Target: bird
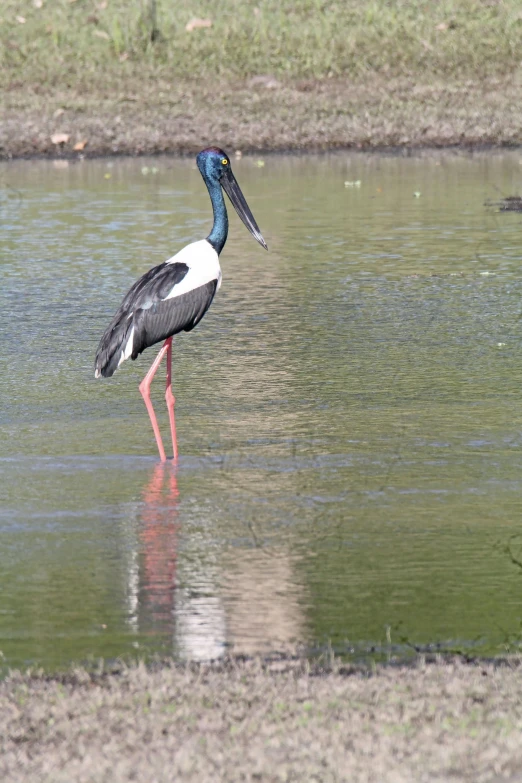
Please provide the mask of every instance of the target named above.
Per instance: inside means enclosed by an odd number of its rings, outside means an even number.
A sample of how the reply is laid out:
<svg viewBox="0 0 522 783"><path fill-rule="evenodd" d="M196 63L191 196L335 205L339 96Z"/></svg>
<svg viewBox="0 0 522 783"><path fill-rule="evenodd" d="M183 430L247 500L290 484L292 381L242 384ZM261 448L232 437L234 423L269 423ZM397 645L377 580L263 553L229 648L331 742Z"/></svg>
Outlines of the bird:
<svg viewBox="0 0 522 783"><path fill-rule="evenodd" d="M213 225L210 234L204 239L190 243L169 259L149 270L132 285L100 340L95 359L95 378L111 377L119 366L127 359L135 360L145 349L161 341L165 341L139 387L150 418L161 462L167 460L150 395L151 384L165 354L167 364L165 397L168 411L173 451L173 460L177 462L178 454L174 410L175 400L172 390L172 337L183 331L191 331L203 318L221 284L222 277L219 259L228 235L228 216L223 191L227 194L238 215L252 235L263 248L268 248L231 168L230 157L220 147L210 146L197 154L196 163L208 190L213 210Z"/></svg>

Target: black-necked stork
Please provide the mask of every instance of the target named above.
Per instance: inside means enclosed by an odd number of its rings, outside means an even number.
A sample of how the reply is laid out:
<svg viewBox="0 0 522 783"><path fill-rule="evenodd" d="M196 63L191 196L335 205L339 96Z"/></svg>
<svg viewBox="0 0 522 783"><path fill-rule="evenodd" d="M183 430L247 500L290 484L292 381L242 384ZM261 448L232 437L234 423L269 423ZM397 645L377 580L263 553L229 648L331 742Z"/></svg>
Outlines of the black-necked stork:
<svg viewBox="0 0 522 783"><path fill-rule="evenodd" d="M173 458L177 460L177 447L174 412L174 398L171 387L172 337L179 332L192 330L205 315L221 283L219 256L226 242L228 231L228 215L222 191L224 189L241 219L254 237L264 248L268 249L232 171L228 154L216 147L210 147L197 154L197 165L209 192L212 204L214 220L212 230L206 239L189 244L174 256L146 273L132 286L105 332L98 347L95 362L95 377L110 377L126 358L135 359L147 348L161 341L166 341L139 387L150 417L161 461L165 461L166 457L154 410L150 398L150 384L163 358L167 354L167 377L165 397L168 409L173 448Z"/></svg>

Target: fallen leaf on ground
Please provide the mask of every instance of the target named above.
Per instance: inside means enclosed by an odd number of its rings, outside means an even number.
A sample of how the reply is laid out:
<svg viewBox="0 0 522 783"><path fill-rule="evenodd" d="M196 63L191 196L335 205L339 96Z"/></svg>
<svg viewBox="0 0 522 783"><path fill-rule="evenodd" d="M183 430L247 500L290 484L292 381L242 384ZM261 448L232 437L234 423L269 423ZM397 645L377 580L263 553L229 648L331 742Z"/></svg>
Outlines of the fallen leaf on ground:
<svg viewBox="0 0 522 783"><path fill-rule="evenodd" d="M195 29L204 28L210 28L212 25L212 20L207 18L194 18L189 21L185 27L186 31L191 32Z"/></svg>
<svg viewBox="0 0 522 783"><path fill-rule="evenodd" d="M38 9L42 8L43 4L43 0L33 0L33 6Z"/></svg>
<svg viewBox="0 0 522 783"><path fill-rule="evenodd" d="M95 30L94 29L93 34L94 35L105 40L110 40L110 35L106 32L102 30Z"/></svg>
<svg viewBox="0 0 522 783"><path fill-rule="evenodd" d="M88 144L88 140L80 140L73 146L73 150L76 151L83 151L87 144Z"/></svg>
<svg viewBox="0 0 522 783"><path fill-rule="evenodd" d="M26 22L26 18L22 16L18 15L20 16L16 16L16 21L21 24L25 24Z"/></svg>
<svg viewBox="0 0 522 783"><path fill-rule="evenodd" d="M56 145L63 144L67 143L69 141L70 135L66 133L55 133L51 135L51 142Z"/></svg>
<svg viewBox="0 0 522 783"><path fill-rule="evenodd" d="M444 23L437 24L435 29L440 31L444 31L448 29L449 25L447 23L443 22Z"/></svg>
<svg viewBox="0 0 522 783"><path fill-rule="evenodd" d="M65 113L65 110L62 108L57 108L53 114L53 118L55 119L61 116Z"/></svg>
<svg viewBox="0 0 522 783"><path fill-rule="evenodd" d="M256 75L249 79L247 86L250 88L258 86L264 87L268 89L275 89L281 86L281 82L271 75Z"/></svg>

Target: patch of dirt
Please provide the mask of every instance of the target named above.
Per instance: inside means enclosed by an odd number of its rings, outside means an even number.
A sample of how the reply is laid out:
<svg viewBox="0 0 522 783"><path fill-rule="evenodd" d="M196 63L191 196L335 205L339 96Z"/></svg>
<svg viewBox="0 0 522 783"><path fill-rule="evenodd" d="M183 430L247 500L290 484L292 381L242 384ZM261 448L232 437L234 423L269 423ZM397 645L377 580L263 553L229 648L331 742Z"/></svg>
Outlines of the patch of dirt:
<svg viewBox="0 0 522 783"><path fill-rule="evenodd" d="M378 667L372 673L342 664L326 670L301 661L230 660L224 663L182 667L168 662L148 668L142 665L120 669L118 673L93 675L81 669L61 677L13 674L0 685L0 779L5 783L120 783L133 780L167 783L180 780L189 783L256 781L305 781L365 783L430 783L434 780L477 783L510 779L522 774L522 669L517 664L443 662L397 667Z"/></svg>
<svg viewBox="0 0 522 783"><path fill-rule="evenodd" d="M160 80L150 83L131 79L116 86L99 85L84 93L36 88L32 91L13 84L3 97L3 109L0 121L0 158L40 156L64 157L115 155L147 155L161 153L192 154L210 143L218 143L227 150L258 151L439 147L458 146L514 146L522 143L522 82L505 78L460 83L436 82L425 85L406 78L385 80L376 76L366 83L354 83L348 80L300 81L284 83L272 78L265 77L245 82L220 85L219 97L202 83L164 83Z"/></svg>

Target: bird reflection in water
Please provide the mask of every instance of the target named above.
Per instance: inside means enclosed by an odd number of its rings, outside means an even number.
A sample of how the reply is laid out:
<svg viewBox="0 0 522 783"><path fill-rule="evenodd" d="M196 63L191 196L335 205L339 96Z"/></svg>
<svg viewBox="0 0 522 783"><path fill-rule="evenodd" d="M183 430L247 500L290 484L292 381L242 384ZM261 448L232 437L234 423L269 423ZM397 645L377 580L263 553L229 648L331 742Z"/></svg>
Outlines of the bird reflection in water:
<svg viewBox="0 0 522 783"><path fill-rule="evenodd" d="M180 497L177 482L177 465L172 463L158 463L143 491L137 529L138 535L137 545L128 576L131 623L139 635L149 637L153 648L185 660L207 660L222 657L226 648L226 629L224 608L219 592L219 569L208 543L197 534L186 534L183 549L183 557L179 561L179 548L181 536Z"/></svg>
<svg viewBox="0 0 522 783"><path fill-rule="evenodd" d="M190 661L202 661L220 658L232 648L236 653L253 654L292 648L304 636L303 591L296 573L296 558L286 546L266 549L235 547L228 552L216 544L206 504L188 504L182 515L177 479L177 464L157 463L144 489L137 521L134 554L128 571L131 623L144 642L148 638L153 649Z"/></svg>
<svg viewBox="0 0 522 783"><path fill-rule="evenodd" d="M179 492L177 484L176 465L160 463L155 466L151 477L143 492L143 504L139 532L142 566L140 570L138 605L138 623L141 632L159 634L170 645L174 631L175 609L177 546L179 531Z"/></svg>

